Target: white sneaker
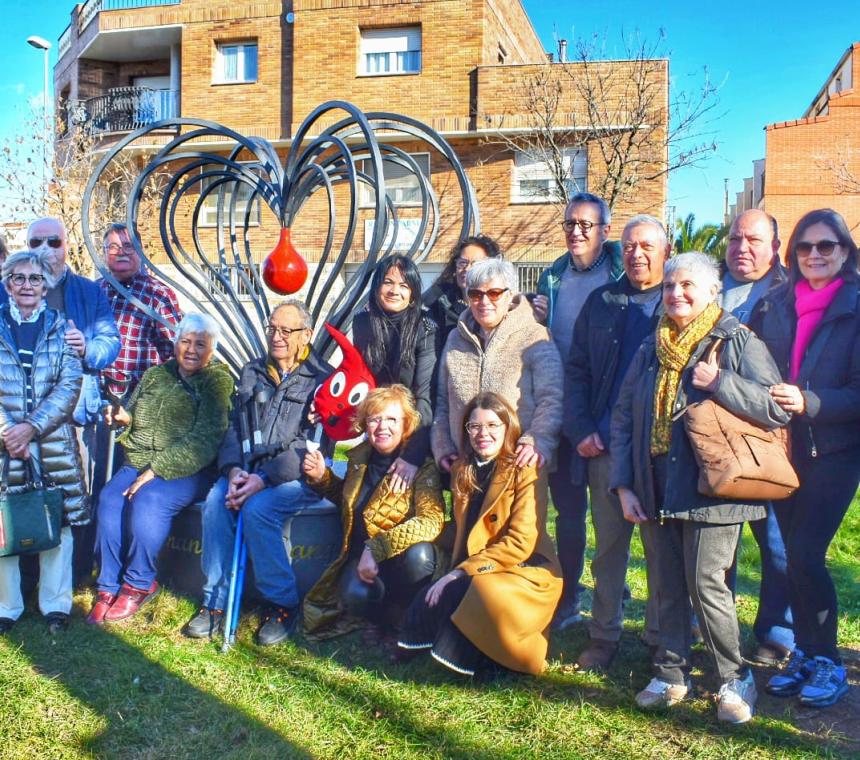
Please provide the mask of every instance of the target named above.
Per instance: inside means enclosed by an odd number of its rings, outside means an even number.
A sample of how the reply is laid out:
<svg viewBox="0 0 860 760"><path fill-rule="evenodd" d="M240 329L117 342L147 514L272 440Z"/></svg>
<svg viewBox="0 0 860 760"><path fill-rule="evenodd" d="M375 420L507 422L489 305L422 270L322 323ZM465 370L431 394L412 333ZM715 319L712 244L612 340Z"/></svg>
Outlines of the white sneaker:
<svg viewBox="0 0 860 760"><path fill-rule="evenodd" d="M744 679L734 679L722 685L717 696L718 704L718 720L735 724L741 724L747 722L752 718L757 698L757 692L751 669Z"/></svg>
<svg viewBox="0 0 860 760"><path fill-rule="evenodd" d="M690 692L692 688L689 680L684 684L675 684L664 681L655 677L645 688L636 695L635 700L638 706L645 709L655 709L673 706L683 700Z"/></svg>

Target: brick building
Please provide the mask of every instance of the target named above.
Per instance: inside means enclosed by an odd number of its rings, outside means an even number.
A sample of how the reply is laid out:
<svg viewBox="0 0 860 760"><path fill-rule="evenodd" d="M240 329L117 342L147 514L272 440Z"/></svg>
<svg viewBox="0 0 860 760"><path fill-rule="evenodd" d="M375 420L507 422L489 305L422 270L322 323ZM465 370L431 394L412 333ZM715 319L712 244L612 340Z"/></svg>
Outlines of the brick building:
<svg viewBox="0 0 860 760"><path fill-rule="evenodd" d="M847 49L801 118L772 124L766 127L766 152L763 171L757 171L754 177L745 181L745 193L729 211L730 217L751 205L762 208L776 218L785 242L798 218L811 209L831 207L844 216L856 240L860 235L860 41Z"/></svg>
<svg viewBox="0 0 860 760"><path fill-rule="evenodd" d="M283 155L303 118L324 100L349 100L365 111L389 110L424 121L448 139L464 165L478 197L483 231L497 238L512 260L520 263L524 286L529 286L536 271L564 251L557 207L546 198L547 171L524 154L491 143L500 130L514 135L524 129L523 83L540 67L547 67L547 55L519 0L294 0L290 2L226 0L90 0L73 8L70 27L61 35L54 79L59 109L95 130L105 144L146 123L173 116L197 117L217 121L243 134L265 136ZM454 179L445 163L408 140L397 145L416 157L441 197L443 224L441 237L426 265L426 277L438 270L455 240L456 223L445 226L445 189ZM640 185L634 198L622 198L614 208L614 226L617 231L631 215L644 212L665 216L666 177ZM308 203L294 225L294 241L311 264L320 241L324 210L321 198ZM588 189L603 168L595 145L586 138L569 154L570 188ZM254 250L262 259L277 239L277 222L265 208L255 213ZM386 183L402 219L415 215L414 188L386 171ZM668 102L668 61L659 61L652 72L663 103ZM559 111L573 124L581 107L568 85ZM658 136L666 132L666 113L660 110L650 126ZM362 260L364 235L356 235L351 260ZM606 67L625 67L624 61L600 63ZM555 63L574 72L579 63ZM372 209L362 209L364 223Z"/></svg>

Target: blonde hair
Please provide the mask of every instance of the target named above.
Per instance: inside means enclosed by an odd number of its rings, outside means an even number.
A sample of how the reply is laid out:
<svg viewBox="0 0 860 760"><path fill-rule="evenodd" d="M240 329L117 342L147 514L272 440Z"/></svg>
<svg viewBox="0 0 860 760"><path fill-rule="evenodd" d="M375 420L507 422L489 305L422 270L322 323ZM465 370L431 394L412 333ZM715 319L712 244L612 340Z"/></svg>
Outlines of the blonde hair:
<svg viewBox="0 0 860 760"><path fill-rule="evenodd" d="M398 403L403 411L404 418L403 425L403 443L413 434L420 424L420 415L417 410L413 393L405 386L399 383L371 390L356 411L353 428L358 432L365 432L367 419L380 411L390 403Z"/></svg>

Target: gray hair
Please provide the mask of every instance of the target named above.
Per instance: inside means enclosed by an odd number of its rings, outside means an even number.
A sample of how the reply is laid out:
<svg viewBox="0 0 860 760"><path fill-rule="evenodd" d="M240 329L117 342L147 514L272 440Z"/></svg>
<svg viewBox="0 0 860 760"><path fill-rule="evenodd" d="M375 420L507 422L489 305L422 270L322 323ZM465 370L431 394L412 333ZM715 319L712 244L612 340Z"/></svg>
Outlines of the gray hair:
<svg viewBox="0 0 860 760"><path fill-rule="evenodd" d="M608 205L604 199L594 194L586 192L580 192L571 196L565 209L565 217L572 206L587 203L597 206L599 211L600 224L607 225L611 224L611 211Z"/></svg>
<svg viewBox="0 0 860 760"><path fill-rule="evenodd" d="M312 317L305 303L299 299L295 298L291 298L278 303L271 311L271 317L280 309L289 307L295 309L298 313L302 321L302 327L306 329L313 329L313 322Z"/></svg>
<svg viewBox="0 0 860 760"><path fill-rule="evenodd" d="M697 277L701 276L706 280L707 286L716 285L718 296L722 289L722 285L719 268L712 258L702 252L692 251L678 254L668 259L664 267L664 277L679 271L686 271Z"/></svg>
<svg viewBox="0 0 860 760"><path fill-rule="evenodd" d="M519 291L518 277L514 265L510 262L499 257L485 259L477 262L467 271L466 280L467 288L475 288L495 278L503 280L512 294L516 295Z"/></svg>
<svg viewBox="0 0 860 760"><path fill-rule="evenodd" d="M186 334L193 333L203 333L210 337L213 351L217 348L218 343L222 330L220 324L210 315L194 312L185 315L177 327L174 333L174 344L178 343Z"/></svg>
<svg viewBox="0 0 860 760"><path fill-rule="evenodd" d="M31 264L39 268L45 279L46 288L52 288L54 284L54 277L48 261L48 255L28 250L14 252L8 256L2 264L2 280L5 282L18 266L25 264Z"/></svg>
<svg viewBox="0 0 860 760"><path fill-rule="evenodd" d="M661 237L660 247L664 250L668 244L668 236L665 228L662 222L654 216L646 214L638 214L631 218L626 224L622 232L622 241L628 231L637 226L644 225L652 226L658 229Z"/></svg>

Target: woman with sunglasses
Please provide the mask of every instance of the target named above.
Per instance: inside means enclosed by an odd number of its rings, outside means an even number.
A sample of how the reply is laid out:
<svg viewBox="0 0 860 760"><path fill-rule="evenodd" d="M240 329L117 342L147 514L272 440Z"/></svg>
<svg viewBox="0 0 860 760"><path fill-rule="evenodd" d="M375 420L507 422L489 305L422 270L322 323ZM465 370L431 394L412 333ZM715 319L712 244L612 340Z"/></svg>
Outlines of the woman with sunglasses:
<svg viewBox="0 0 860 760"><path fill-rule="evenodd" d="M541 466L553 457L561 429L563 371L558 351L546 328L538 323L528 300L518 292L517 274L512 264L499 258L492 258L473 264L467 275L467 294L471 307L461 315L456 328L449 335L440 361L437 406L432 431L433 453L440 467L448 472L458 457L458 444L467 403L480 392L492 391L506 399L516 410L522 431L516 446L516 463L518 467Z"/></svg>
<svg viewBox="0 0 860 760"><path fill-rule="evenodd" d="M2 265L2 279L10 300L0 308L0 452L6 486L18 486L29 480L25 460L38 460L35 464L45 480L63 491L64 513L59 546L40 553L39 607L52 634L66 628L72 604L72 526L87 525L90 515L83 480L83 472L77 439L71 424L71 417L80 392L82 377L81 358L65 340L66 322L57 311L46 307L45 296L53 282L48 256L27 251L11 254ZM9 631L24 610L17 555L0 558L0 634Z"/></svg>
<svg viewBox="0 0 860 760"><path fill-rule="evenodd" d="M494 393L480 393L465 406L461 434L460 458L452 470L453 515L456 526L452 570L417 595L408 613L398 645L405 650L429 650L436 661L463 675L491 673L497 666L534 675L544 670L548 642L546 633L562 590L561 570L551 540L546 532L547 474L533 465L517 467L520 428L515 411L505 399Z"/></svg>
<svg viewBox="0 0 860 760"><path fill-rule="evenodd" d="M411 485L419 468L430 454L429 429L432 419L432 386L437 357L435 342L436 324L422 311L421 280L417 267L408 256L392 255L384 258L377 264L371 280L368 310L357 314L353 322L353 342L373 374L378 386L401 384L412 390L420 417L420 425L410 439L409 444L391 465L392 485L395 491L402 492Z"/></svg>
<svg viewBox="0 0 860 760"><path fill-rule="evenodd" d="M820 209L808 213L799 220L787 244L789 281L763 298L754 312L749 325L769 347L784 380L770 389L771 396L784 410L792 413L792 460L802 485L786 503L781 528L785 539L796 648L784 670L771 678L765 688L772 695L787 697L798 695L801 705L822 707L834 704L849 688L837 647L838 604L836 590L825 563L827 550L860 484L860 307L857 247L842 217L831 209Z"/></svg>

